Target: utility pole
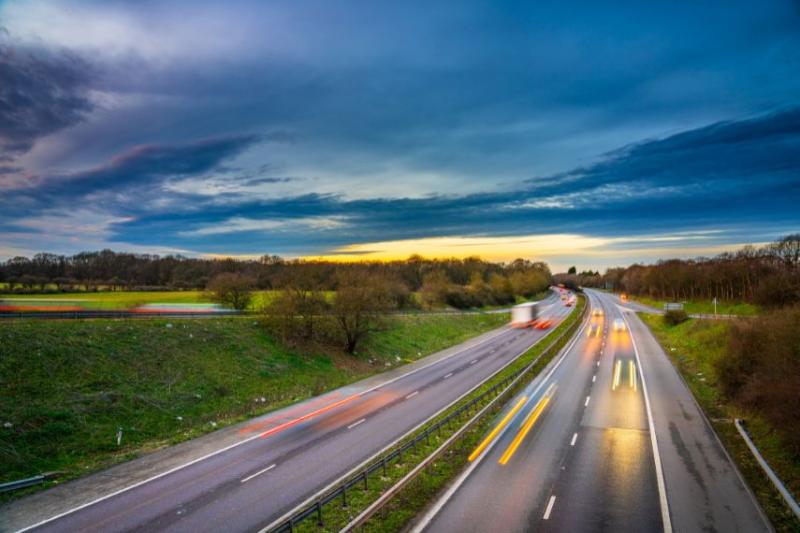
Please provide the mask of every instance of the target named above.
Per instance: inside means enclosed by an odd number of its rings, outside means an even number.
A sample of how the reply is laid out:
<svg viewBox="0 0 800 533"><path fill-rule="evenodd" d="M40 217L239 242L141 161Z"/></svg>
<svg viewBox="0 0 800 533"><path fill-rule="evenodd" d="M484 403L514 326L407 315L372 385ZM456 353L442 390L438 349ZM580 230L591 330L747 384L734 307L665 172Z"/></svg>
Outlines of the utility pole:
<svg viewBox="0 0 800 533"><path fill-rule="evenodd" d="M717 298L715 297L713 298L714 310L714 315L716 319L717 317Z"/></svg>

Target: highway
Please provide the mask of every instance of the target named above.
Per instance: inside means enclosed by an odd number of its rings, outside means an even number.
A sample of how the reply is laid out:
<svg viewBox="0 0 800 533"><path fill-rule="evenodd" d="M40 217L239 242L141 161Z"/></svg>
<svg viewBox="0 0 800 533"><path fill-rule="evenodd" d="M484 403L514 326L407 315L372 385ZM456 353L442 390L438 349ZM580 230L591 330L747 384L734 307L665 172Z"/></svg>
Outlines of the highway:
<svg viewBox="0 0 800 533"><path fill-rule="evenodd" d="M521 330L505 327L495 333L425 360L424 364L412 365L403 373L368 380L242 426L238 440L193 461L108 493L96 492L60 508L58 498L49 498L48 514L28 524L12 521L13 529L33 529L37 531L253 531L264 527L422 422L500 369L545 336L551 330L525 329ZM557 325L573 308L566 308L554 292L542 304ZM81 480L53 489L59 495L74 495L81 487ZM47 499L47 492L29 499L33 503ZM13 514L14 504L3 510ZM113 468L106 477L114 477Z"/></svg>
<svg viewBox="0 0 800 533"><path fill-rule="evenodd" d="M632 310L622 308L610 295L597 291L586 291L593 309L602 309L602 316L592 316L569 347L503 409L496 419L492 430L473 454L469 466L417 522L414 531L509 531L767 531L771 528L677 372L650 333ZM625 330L614 331L613 320L621 320Z"/></svg>

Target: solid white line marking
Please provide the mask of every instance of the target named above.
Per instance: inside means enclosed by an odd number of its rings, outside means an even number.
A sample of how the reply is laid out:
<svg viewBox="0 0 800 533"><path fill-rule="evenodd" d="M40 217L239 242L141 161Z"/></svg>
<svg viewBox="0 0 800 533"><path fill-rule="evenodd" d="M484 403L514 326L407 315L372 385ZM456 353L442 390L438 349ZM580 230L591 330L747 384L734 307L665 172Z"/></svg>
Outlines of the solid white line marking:
<svg viewBox="0 0 800 533"><path fill-rule="evenodd" d="M367 419L363 418L358 421L352 424L347 427L348 429L352 429L357 426L363 423Z"/></svg>
<svg viewBox="0 0 800 533"><path fill-rule="evenodd" d="M448 502L463 484L475 469L481 464L483 460L500 440L511 425L509 424L501 432L487 447L469 466L456 480L444 494L413 528L411 533L421 533ZM534 398L544 385L547 384L550 378L561 365L576 343L583 333L589 323L588 319L578 330L571 341L563 350L562 354L548 373L540 382L538 386L531 392L531 397Z"/></svg>
<svg viewBox="0 0 800 533"><path fill-rule="evenodd" d="M584 407L588 406L590 400L590 396L587 396L585 402Z"/></svg>
<svg viewBox="0 0 800 533"><path fill-rule="evenodd" d="M599 367L600 366L600 362L598 359L597 364L596 366Z"/></svg>
<svg viewBox="0 0 800 533"><path fill-rule="evenodd" d="M473 360L468 364L472 365L476 364L478 361L478 359L475 359Z"/></svg>
<svg viewBox="0 0 800 533"><path fill-rule="evenodd" d="M244 483L268 471L272 469L277 465L273 464L269 466L245 478L240 480L241 483Z"/></svg>
<svg viewBox="0 0 800 533"><path fill-rule="evenodd" d="M548 520L550 516L556 497L557 496L553 495L550 498L543 517L543 520Z"/></svg>
<svg viewBox="0 0 800 533"><path fill-rule="evenodd" d="M418 391L413 391L415 392L411 393L405 397L407 400L412 398L418 394L420 392Z"/></svg>
<svg viewBox="0 0 800 533"><path fill-rule="evenodd" d="M672 533L671 521L666 493L664 477L653 420L652 412L643 368L637 346L628 321L624 313L621 313L629 332L634 352L639 368L641 376L643 397L644 396L649 429L653 451L655 463L663 528L665 533Z"/></svg>
<svg viewBox="0 0 800 533"><path fill-rule="evenodd" d="M443 379L447 379L453 375L452 371L451 373L446 374Z"/></svg>
<svg viewBox="0 0 800 533"><path fill-rule="evenodd" d="M577 439L578 433L577 435L577 431L573 436L570 443L570 446L574 446Z"/></svg>
<svg viewBox="0 0 800 533"><path fill-rule="evenodd" d="M595 383L596 381L596 375L593 375L592 382Z"/></svg>

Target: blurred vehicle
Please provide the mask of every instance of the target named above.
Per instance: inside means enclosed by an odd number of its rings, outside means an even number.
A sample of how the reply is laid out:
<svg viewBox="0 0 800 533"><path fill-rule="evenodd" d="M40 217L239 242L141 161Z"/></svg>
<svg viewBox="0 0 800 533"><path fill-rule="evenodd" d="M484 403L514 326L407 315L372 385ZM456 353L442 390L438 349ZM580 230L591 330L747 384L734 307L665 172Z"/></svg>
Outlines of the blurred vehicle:
<svg viewBox="0 0 800 533"><path fill-rule="evenodd" d="M628 301L628 297L626 293L621 293L620 295L620 299L622 302L626 302Z"/></svg>
<svg viewBox="0 0 800 533"><path fill-rule="evenodd" d="M603 315L603 310L600 308L595 308L594 310L593 308L592 315L594 317L602 317Z"/></svg>
<svg viewBox="0 0 800 533"><path fill-rule="evenodd" d="M511 325L515 328L524 328L533 326L538 316L538 309L536 303L529 302L513 306L511 310Z"/></svg>
<svg viewBox="0 0 800 533"><path fill-rule="evenodd" d="M624 331L626 330L626 326L624 322L621 318L615 318L613 322L613 330L616 331Z"/></svg>

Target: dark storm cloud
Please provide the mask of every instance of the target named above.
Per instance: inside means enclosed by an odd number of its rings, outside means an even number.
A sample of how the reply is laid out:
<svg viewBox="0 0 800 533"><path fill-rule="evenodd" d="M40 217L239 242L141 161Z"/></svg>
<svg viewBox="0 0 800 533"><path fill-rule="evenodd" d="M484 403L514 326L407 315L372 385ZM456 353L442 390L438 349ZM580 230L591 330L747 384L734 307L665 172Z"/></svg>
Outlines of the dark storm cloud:
<svg viewBox="0 0 800 533"><path fill-rule="evenodd" d="M167 180L189 176L195 176L215 169L224 161L237 155L260 140L258 135L238 135L202 140L190 143L175 145L149 145L136 147L116 157L108 165L64 176L43 179L42 189L48 196L57 200L64 198L73 198L94 193L111 192L133 187L137 188L139 193L145 193L150 187L163 185Z"/></svg>
<svg viewBox="0 0 800 533"><path fill-rule="evenodd" d="M334 195L312 194L268 201L241 201L236 204L210 205L187 214L155 213L119 227L126 239L145 244L151 234L171 235L170 245L212 247L217 244L206 236L177 236L187 228L220 225L237 216L256 220L283 220L307 217L344 217L348 224L331 232L281 232L247 231L227 233L224 246L243 252L255 249L283 250L324 249L351 243L456 235L506 236L551 233L576 233L593 236L630 236L713 228L721 230L736 229L737 239L757 239L781 228L797 227L800 186L800 111L791 110L759 117L726 122L619 149L601 163L562 175L537 179L534 186L500 193L459 196L435 196L418 199L375 199L346 201Z"/></svg>
<svg viewBox="0 0 800 533"><path fill-rule="evenodd" d="M37 139L80 122L93 107L87 92L93 73L90 65L75 54L65 51L10 45L7 32L0 27L0 150L13 154L23 153L29 150Z"/></svg>
<svg viewBox="0 0 800 533"><path fill-rule="evenodd" d="M797 185L800 168L800 110L794 109L745 120L721 122L659 140L637 143L614 152L603 162L560 175L553 179L556 185L548 187L550 192L567 189L573 191L596 187L599 182L605 185L626 183L652 187L678 187L693 184L702 188L745 187L755 179L767 177L766 187L780 183ZM540 193L548 186L548 179L531 179L530 183L540 186Z"/></svg>

